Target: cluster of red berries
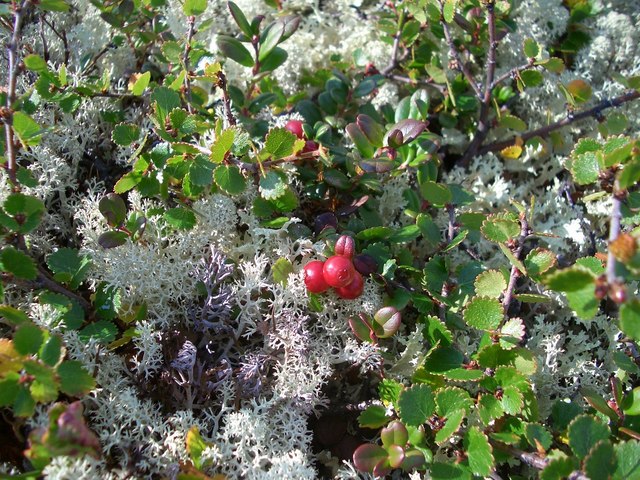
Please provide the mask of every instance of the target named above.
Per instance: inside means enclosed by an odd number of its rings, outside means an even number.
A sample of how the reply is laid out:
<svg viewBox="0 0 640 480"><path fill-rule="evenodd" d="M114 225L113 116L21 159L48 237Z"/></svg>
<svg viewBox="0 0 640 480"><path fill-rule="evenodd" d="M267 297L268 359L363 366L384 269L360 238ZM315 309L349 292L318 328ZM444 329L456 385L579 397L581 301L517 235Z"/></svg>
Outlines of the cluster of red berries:
<svg viewBox="0 0 640 480"><path fill-rule="evenodd" d="M305 146L303 148L302 153L306 153L318 150L319 146L316 142L307 139L304 133L303 126L303 122L299 120L290 120L285 124L284 128L291 133L295 135L300 139L306 140Z"/></svg>
<svg viewBox="0 0 640 480"><path fill-rule="evenodd" d="M308 291L314 293L323 293L331 287L333 287L338 296L344 299L354 299L358 297L362 294L364 287L364 280L362 276L355 268L352 260L355 248L355 243L352 237L344 235L337 240L335 248L335 254L323 262L318 260L309 262L304 268L304 281Z"/></svg>

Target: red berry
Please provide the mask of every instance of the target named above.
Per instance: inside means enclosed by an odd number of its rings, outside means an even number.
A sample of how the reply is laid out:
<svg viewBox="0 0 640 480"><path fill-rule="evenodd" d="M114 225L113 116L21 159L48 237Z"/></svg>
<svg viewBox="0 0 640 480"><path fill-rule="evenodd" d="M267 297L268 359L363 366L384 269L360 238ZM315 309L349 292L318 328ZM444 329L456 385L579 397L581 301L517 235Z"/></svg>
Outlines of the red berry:
<svg viewBox="0 0 640 480"><path fill-rule="evenodd" d="M338 288L345 287L351 283L356 273L355 268L351 260L343 256L335 255L326 260L323 270L324 279L330 286Z"/></svg>
<svg viewBox="0 0 640 480"><path fill-rule="evenodd" d="M338 238L335 247L335 254L343 256L350 259L352 258L354 253L355 247L355 242L353 238L347 235L343 235Z"/></svg>
<svg viewBox="0 0 640 480"><path fill-rule="evenodd" d="M308 263L304 268L304 281L308 291L312 293L321 293L327 290L329 286L324 278L323 272L324 262L316 260Z"/></svg>
<svg viewBox="0 0 640 480"><path fill-rule="evenodd" d="M344 299L354 299L360 296L364 289L364 280L361 274L355 271L355 275L351 283L344 287L335 289L338 296Z"/></svg>
<svg viewBox="0 0 640 480"><path fill-rule="evenodd" d="M295 135L300 139L304 138L303 123L302 121L298 120L290 120L286 123L284 128Z"/></svg>

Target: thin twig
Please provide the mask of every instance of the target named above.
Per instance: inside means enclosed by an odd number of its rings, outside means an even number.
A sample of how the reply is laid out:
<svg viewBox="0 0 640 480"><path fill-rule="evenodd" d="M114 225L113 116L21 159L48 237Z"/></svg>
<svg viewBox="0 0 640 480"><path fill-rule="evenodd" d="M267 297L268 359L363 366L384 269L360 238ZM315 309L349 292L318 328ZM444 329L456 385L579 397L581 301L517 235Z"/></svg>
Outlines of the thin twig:
<svg viewBox="0 0 640 480"><path fill-rule="evenodd" d="M538 455L520 450L516 448L498 441L490 439L490 442L493 446L502 450L513 456L519 458L524 463L539 470L543 470L549 464L549 460Z"/></svg>
<svg viewBox="0 0 640 480"><path fill-rule="evenodd" d="M48 273L42 266L38 265L39 275L38 273L37 282L46 288L54 292L59 293L78 302L85 311L87 313L91 312L91 304L81 296L69 290L51 278Z"/></svg>
<svg viewBox="0 0 640 480"><path fill-rule="evenodd" d="M456 233L456 226L455 207L451 204L447 204L446 209L448 213L448 224L447 237L448 243L451 243L455 237Z"/></svg>
<svg viewBox="0 0 640 480"><path fill-rule="evenodd" d="M421 86L433 88L443 95L447 92L446 86L433 83L428 81L422 80L415 80L408 77L396 74L390 73L385 76L391 80L392 80L413 85L414 86Z"/></svg>
<svg viewBox="0 0 640 480"><path fill-rule="evenodd" d="M443 18L441 21L446 41L449 47L449 56L455 63L455 68L461 71L476 94L479 99L482 99L482 93L480 87L474 78L467 66L462 60L453 40L449 27L446 21Z"/></svg>
<svg viewBox="0 0 640 480"><path fill-rule="evenodd" d="M397 30L394 35L394 39L392 48L392 52L390 60L388 64L380 73L385 76L389 74L398 67L399 63L398 57L400 41L403 27L405 22L405 13L404 8L401 8L399 15L398 22L398 26Z"/></svg>
<svg viewBox="0 0 640 480"><path fill-rule="evenodd" d="M492 86L494 82L496 63L496 52L498 44L496 36L496 27L494 1L490 1L486 3L487 15L487 20L489 39L489 46L487 58L486 75L484 87L484 92L480 95L481 103L479 116L476 131L473 139L463 155L461 163L467 165L477 152L489 133L489 125L488 118L491 107L491 98Z"/></svg>
<svg viewBox="0 0 640 480"><path fill-rule="evenodd" d="M12 36L8 46L8 61L9 65L6 104L6 111L2 112L2 120L5 125L6 147L6 164L5 168L7 172L14 191L19 191L19 187L16 176L17 168L17 154L14 136L13 121L13 107L16 100L16 88L20 62L18 53L24 16L31 4L31 0L24 0L21 5L15 7L13 30Z"/></svg>
<svg viewBox="0 0 640 480"><path fill-rule="evenodd" d="M516 282L520 275L520 272L516 266L512 264L510 275L509 282L503 298L502 306L504 311L505 321L508 319L508 312L514 293ZM521 256L523 251L525 242L530 233L529 225L525 214L523 213L519 218L521 226L520 235L516 241L517 245L513 254L519 260L521 260Z"/></svg>
<svg viewBox="0 0 640 480"><path fill-rule="evenodd" d="M225 74L221 70L218 74L218 80L217 85L221 90L223 98L223 104L227 119L230 126L234 126L238 123L232 112L230 98L227 89L227 82Z"/></svg>
<svg viewBox="0 0 640 480"><path fill-rule="evenodd" d="M187 19L188 25L188 29L183 56L183 63L186 74L184 82L185 90L185 95L187 102L187 108L190 113L194 113L192 102L191 82L190 75L190 65L189 56L191 49L191 44L195 31L195 16L189 16Z"/></svg>
<svg viewBox="0 0 640 480"><path fill-rule="evenodd" d="M506 80L510 78L514 78L524 71L530 69L535 66L535 59L531 58L527 63L513 68L509 70L500 76L494 79L491 85L491 91L497 86Z"/></svg>
<svg viewBox="0 0 640 480"><path fill-rule="evenodd" d="M616 107L633 100L640 98L640 91L632 90L612 99L606 99L590 109L569 115L564 119L557 122L506 140L494 142L480 148L477 153L479 155L494 151L500 151L507 147L514 145L518 138L525 142L530 139L536 137L544 137L561 128L583 119L592 117L596 118L601 114L603 110Z"/></svg>
<svg viewBox="0 0 640 480"><path fill-rule="evenodd" d="M64 49L64 63L66 66L69 62L70 55L70 51L66 34L65 30L58 31L53 22L49 22L44 13L41 17L41 19L54 33L63 43Z"/></svg>

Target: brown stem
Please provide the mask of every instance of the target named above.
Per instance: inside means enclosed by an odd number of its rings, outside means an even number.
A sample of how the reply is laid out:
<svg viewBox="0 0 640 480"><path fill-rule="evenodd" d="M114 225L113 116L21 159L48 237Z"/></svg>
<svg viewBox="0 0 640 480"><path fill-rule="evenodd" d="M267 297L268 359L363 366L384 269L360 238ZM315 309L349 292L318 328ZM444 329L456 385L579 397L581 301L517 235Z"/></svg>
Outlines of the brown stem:
<svg viewBox="0 0 640 480"><path fill-rule="evenodd" d="M509 282L503 298L502 306L504 311L505 321L508 319L508 310L513 297L516 283L517 280L520 275L520 272L517 267L513 266L511 268ZM516 240L517 244L515 251L513 252L515 257L519 260L521 260L521 256L523 251L525 242L530 232L529 225L525 214L521 214L520 217L521 230L518 239Z"/></svg>
<svg viewBox="0 0 640 480"><path fill-rule="evenodd" d="M70 51L67 38L65 31L58 31L54 23L49 21L43 13L41 19L54 33L63 43L64 49L64 64L68 66L70 55Z"/></svg>
<svg viewBox="0 0 640 480"><path fill-rule="evenodd" d="M399 51L400 40L405 20L406 15L404 9L401 9L399 15L398 22L398 26L397 30L394 35L394 39L392 49L392 54L390 60L388 64L380 73L385 76L389 74L398 67L399 63L398 57Z"/></svg>
<svg viewBox="0 0 640 480"><path fill-rule="evenodd" d="M189 68L190 70L189 54L191 50L191 42L195 33L195 16L189 16L187 19L188 25L188 29L183 56L183 60L184 68L186 73L184 83L185 91L185 95L187 102L187 108L190 113L194 113L192 102L191 82Z"/></svg>
<svg viewBox="0 0 640 480"><path fill-rule="evenodd" d="M531 68L534 67L535 59L531 58L527 63L511 69L506 72L500 76L494 79L491 85L491 91L497 86L506 80L510 78L514 78L518 76L522 72Z"/></svg>
<svg viewBox="0 0 640 480"><path fill-rule="evenodd" d="M484 91L480 96L481 100L481 104L477 128L473 139L464 154L461 163L464 165L468 165L470 161L476 154L489 132L489 125L488 118L491 107L491 93L494 80L496 64L496 52L498 44L496 36L496 30L494 0L492 0L486 3L487 13L487 19L489 39L489 47L487 59L486 74Z"/></svg>
<svg viewBox="0 0 640 480"><path fill-rule="evenodd" d="M38 265L39 275L38 273L37 281L45 288L57 293L59 293L78 302L85 311L87 313L91 312L91 304L85 299L79 295L69 290L51 278L46 270L42 266Z"/></svg>
<svg viewBox="0 0 640 480"><path fill-rule="evenodd" d="M456 68L461 71L476 94L479 99L482 99L482 93L480 87L474 78L467 66L462 60L453 40L449 27L446 21L442 17L441 21L446 41L449 47L449 57L454 60Z"/></svg>
<svg viewBox="0 0 640 480"><path fill-rule="evenodd" d="M14 137L13 120L13 108L16 98L16 88L20 62L18 49L19 47L24 16L31 4L31 0L23 0L19 6L15 5L13 29L11 40L7 46L8 52L8 82L7 87L6 110L2 116L3 121L5 125L7 163L5 167L14 191L20 191L16 176L17 168L17 151Z"/></svg>
<svg viewBox="0 0 640 480"><path fill-rule="evenodd" d="M218 74L218 80L217 85L221 90L223 98L223 104L227 119L230 126L236 126L237 122L232 112L230 98L227 89L227 82L225 74L221 70Z"/></svg>
<svg viewBox="0 0 640 480"><path fill-rule="evenodd" d="M564 119L557 122L523 134L519 136L515 136L510 139L491 143L480 148L477 153L481 155L489 152L500 151L507 147L514 145L519 137L523 143L534 137L544 137L561 128L583 119L592 117L597 118L601 114L603 110L616 107L633 100L640 98L640 91L632 90L612 99L606 99L590 109L569 115Z"/></svg>
<svg viewBox="0 0 640 480"><path fill-rule="evenodd" d="M549 460L540 456L539 455L523 451L511 446L495 440L490 440L490 443L495 447L506 452L510 455L519 459L524 463L539 470L543 470L549 464Z"/></svg>
<svg viewBox="0 0 640 480"><path fill-rule="evenodd" d="M420 80L414 80L408 77L396 74L391 73L386 75L388 79L396 81L403 83L407 83L416 86L420 86L429 87L437 90L440 94L445 95L446 91L447 91L445 86L436 84L428 81Z"/></svg>

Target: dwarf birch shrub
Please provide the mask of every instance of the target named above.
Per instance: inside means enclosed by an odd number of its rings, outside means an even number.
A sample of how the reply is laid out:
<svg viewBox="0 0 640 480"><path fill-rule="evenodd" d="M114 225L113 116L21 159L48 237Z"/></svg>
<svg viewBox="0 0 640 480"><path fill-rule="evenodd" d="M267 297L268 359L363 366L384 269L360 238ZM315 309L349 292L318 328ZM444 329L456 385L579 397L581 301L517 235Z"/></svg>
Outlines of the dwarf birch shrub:
<svg viewBox="0 0 640 480"><path fill-rule="evenodd" d="M2 169L0 180L0 404L5 448L0 450L0 478L165 478L178 479L451 478L640 479L640 301L638 297L640 178L639 114L640 62L637 2L574 0L241 1L193 0L10 0L0 4Z"/></svg>

